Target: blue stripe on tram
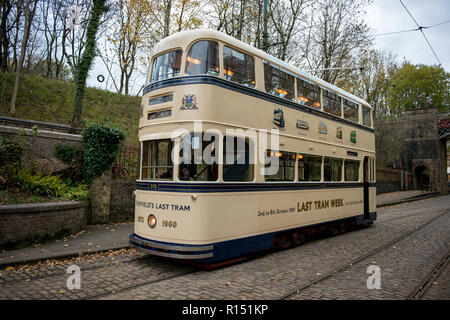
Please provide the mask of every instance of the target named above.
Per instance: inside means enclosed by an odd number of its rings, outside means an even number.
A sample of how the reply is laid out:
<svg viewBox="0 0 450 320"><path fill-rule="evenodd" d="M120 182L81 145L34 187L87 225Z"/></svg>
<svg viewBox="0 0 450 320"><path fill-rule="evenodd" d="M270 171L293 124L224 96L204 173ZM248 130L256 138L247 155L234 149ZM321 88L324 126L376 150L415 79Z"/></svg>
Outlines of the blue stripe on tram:
<svg viewBox="0 0 450 320"><path fill-rule="evenodd" d="M362 188L364 183L316 183L312 184L298 183L279 183L242 183L238 184L218 183L176 183L154 182L150 182L136 181L136 190L175 192L183 192L187 193L192 192L206 193L211 192L243 192L266 191L278 191L301 190L335 189L346 188ZM375 183L370 183L368 187L375 187Z"/></svg>

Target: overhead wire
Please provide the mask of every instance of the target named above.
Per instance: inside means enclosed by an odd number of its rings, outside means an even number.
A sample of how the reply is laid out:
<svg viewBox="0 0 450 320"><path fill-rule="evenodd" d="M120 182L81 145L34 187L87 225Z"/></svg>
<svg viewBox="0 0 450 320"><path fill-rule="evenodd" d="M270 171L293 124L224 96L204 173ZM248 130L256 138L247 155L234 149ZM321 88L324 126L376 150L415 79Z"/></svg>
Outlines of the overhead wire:
<svg viewBox="0 0 450 320"><path fill-rule="evenodd" d="M417 26L419 31L421 32L430 48L432 51L440 66L442 66L442 64L432 46L428 39L423 31L424 27L420 26L412 15L408 9L401 0L399 0L400 2Z"/></svg>

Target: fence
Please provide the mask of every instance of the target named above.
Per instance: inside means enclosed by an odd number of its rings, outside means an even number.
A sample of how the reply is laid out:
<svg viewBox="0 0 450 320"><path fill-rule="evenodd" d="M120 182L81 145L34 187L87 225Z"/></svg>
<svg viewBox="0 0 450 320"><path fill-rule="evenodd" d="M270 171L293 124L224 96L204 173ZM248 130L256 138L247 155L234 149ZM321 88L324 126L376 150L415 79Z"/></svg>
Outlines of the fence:
<svg viewBox="0 0 450 320"><path fill-rule="evenodd" d="M140 149L139 145L129 145L122 143L119 148L118 154L112 168L112 174L113 178L134 179L138 178L139 165Z"/></svg>

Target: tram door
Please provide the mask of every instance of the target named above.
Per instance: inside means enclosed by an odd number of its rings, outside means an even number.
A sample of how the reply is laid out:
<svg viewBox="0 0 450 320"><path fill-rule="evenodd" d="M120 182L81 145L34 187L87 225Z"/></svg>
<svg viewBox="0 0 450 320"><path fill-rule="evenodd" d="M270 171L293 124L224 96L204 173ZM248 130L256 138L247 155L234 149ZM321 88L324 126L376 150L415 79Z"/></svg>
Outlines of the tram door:
<svg viewBox="0 0 450 320"><path fill-rule="evenodd" d="M364 200L364 219L368 219L370 218L369 209L369 159L368 157L364 157L363 168L363 190L364 196L363 194Z"/></svg>

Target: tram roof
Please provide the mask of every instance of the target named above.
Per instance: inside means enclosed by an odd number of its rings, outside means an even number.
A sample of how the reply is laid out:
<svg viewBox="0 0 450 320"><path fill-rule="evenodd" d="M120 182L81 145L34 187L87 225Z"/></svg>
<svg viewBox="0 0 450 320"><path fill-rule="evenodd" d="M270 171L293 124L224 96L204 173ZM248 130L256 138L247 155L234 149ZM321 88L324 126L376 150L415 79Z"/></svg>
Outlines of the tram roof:
<svg viewBox="0 0 450 320"><path fill-rule="evenodd" d="M196 39L213 39L222 41L253 55L261 58L279 66L310 81L317 83L318 85L331 90L338 94L368 107L372 109L368 102L340 88L325 81L281 60L263 51L219 31L210 29L196 29L192 30L178 32L167 37L160 41L153 49L153 55L176 47L186 48L190 43Z"/></svg>

